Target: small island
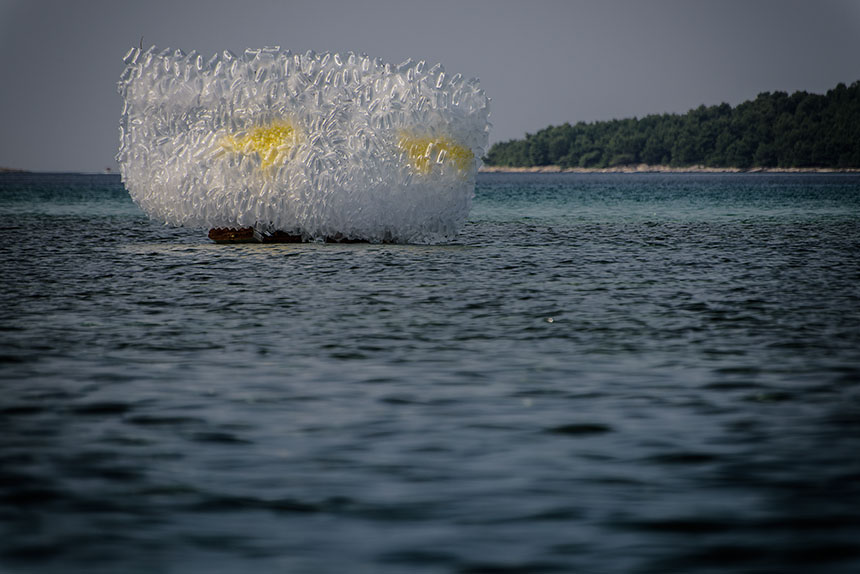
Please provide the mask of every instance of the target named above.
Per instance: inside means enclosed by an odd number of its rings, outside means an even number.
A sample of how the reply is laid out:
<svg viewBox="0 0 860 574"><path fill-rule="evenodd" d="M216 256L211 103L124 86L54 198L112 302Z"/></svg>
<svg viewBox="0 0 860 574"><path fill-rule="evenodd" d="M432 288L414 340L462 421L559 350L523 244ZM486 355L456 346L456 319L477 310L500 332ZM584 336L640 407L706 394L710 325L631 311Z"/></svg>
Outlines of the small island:
<svg viewBox="0 0 860 574"><path fill-rule="evenodd" d="M627 119L551 126L520 139L493 144L485 156L482 171L577 172L738 172L759 171L804 172L860 171L860 80L848 86L841 83L823 95L804 92L765 92L734 107L725 103L714 106L701 106L684 114L666 114Z"/></svg>

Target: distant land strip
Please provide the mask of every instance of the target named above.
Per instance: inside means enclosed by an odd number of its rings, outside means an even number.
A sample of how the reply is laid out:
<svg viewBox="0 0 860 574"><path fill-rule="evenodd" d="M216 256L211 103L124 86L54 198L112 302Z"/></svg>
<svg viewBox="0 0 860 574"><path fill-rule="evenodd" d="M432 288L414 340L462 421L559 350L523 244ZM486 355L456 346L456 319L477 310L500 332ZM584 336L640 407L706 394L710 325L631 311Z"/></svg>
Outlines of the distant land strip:
<svg viewBox="0 0 860 574"><path fill-rule="evenodd" d="M711 167L699 165L685 166L676 166L639 164L637 165L625 165L603 168L585 168L577 167L565 168L555 165L520 167L484 165L478 170L483 173L622 173L800 173L860 173L860 168L822 168L804 167L800 168L760 167L743 168L733 167Z"/></svg>
<svg viewBox="0 0 860 574"><path fill-rule="evenodd" d="M703 171L798 170L811 171L860 169L860 80L848 86L841 83L823 95L800 92L766 92L735 107L725 103L708 107L703 105L684 114L649 115L639 119L635 118L551 126L520 139L494 143L483 159L487 168L541 168L545 170L674 171Z"/></svg>

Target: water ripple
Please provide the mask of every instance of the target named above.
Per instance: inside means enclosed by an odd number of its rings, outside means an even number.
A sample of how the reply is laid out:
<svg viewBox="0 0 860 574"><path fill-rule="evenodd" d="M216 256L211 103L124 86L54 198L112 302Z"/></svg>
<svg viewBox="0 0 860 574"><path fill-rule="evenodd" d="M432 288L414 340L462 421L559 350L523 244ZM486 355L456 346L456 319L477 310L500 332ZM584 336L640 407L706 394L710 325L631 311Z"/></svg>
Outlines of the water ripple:
<svg viewBox="0 0 860 574"><path fill-rule="evenodd" d="M0 568L14 572L306 572L716 572L721 571L854 572L860 564L856 541L860 535L860 431L860 183L853 177L538 176L482 176L472 218L455 244L435 246L336 244L214 245L198 230L171 229L146 221L114 178L34 175L0 179L0 262L9 280L0 295Z"/></svg>

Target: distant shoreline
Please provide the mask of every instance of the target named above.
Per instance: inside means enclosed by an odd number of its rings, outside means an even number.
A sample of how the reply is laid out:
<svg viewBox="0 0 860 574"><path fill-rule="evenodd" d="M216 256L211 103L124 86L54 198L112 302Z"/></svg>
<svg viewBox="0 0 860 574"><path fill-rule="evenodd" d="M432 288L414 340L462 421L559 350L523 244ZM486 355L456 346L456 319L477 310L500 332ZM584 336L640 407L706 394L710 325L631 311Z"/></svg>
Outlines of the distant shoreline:
<svg viewBox="0 0 860 574"><path fill-rule="evenodd" d="M626 174L647 173L782 173L790 174L819 173L860 173L860 168L764 168L760 167L750 168L693 166L677 167L658 165L639 164L604 168L562 168L556 165L524 167L496 166L482 166L478 171L482 173L576 173L589 174L606 173L611 174L622 173Z"/></svg>
<svg viewBox="0 0 860 574"><path fill-rule="evenodd" d="M763 168L759 167L751 168L692 166L681 167L641 164L639 165L618 166L607 168L563 168L554 165L525 167L493 166L484 165L479 169L479 173L550 173L613 174L671 173L712 173L716 174L725 173L752 173L817 174L860 173L860 168ZM0 173L57 173L100 174L104 172L33 172L26 170L0 167ZM114 175L113 172L106 175Z"/></svg>

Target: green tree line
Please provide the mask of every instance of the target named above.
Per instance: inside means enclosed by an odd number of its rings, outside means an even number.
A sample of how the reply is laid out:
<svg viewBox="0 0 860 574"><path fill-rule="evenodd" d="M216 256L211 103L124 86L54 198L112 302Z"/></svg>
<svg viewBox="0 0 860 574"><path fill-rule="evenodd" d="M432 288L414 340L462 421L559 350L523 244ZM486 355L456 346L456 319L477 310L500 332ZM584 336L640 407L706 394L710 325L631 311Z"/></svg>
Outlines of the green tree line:
<svg viewBox="0 0 860 574"><path fill-rule="evenodd" d="M603 168L644 163L655 165L753 168L757 167L782 168L801 167L860 168L860 80L848 86L841 83L823 95L804 92L767 92L734 107L725 103L714 106L701 106L684 114L649 115L640 119L626 119L550 126L522 139L496 143L489 150L484 160L487 165L518 167L557 165L561 167Z"/></svg>

